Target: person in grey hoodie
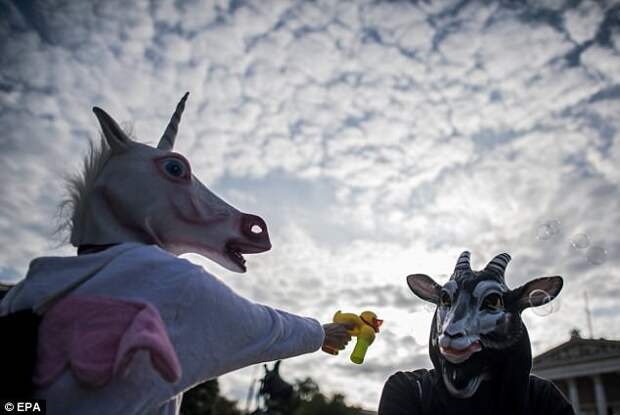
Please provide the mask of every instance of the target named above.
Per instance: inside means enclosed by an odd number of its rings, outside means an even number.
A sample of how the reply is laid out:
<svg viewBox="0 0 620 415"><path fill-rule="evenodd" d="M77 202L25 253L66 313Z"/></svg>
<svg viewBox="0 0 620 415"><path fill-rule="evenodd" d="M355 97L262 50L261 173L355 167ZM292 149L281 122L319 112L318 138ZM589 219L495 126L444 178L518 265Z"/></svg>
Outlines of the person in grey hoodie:
<svg viewBox="0 0 620 415"><path fill-rule="evenodd" d="M233 271L246 272L244 254L263 252L271 247L266 225L260 217L240 212L214 195L193 175L187 159L172 150L187 93L179 104L156 149L132 140L105 111L95 107L94 111L101 125L103 138L101 146L91 149L83 174L72 181L71 243L78 248L78 256L36 258L31 263L26 278L8 292L0 305L0 316L31 308L41 314L35 374L35 397L47 400L47 414L178 414L183 392L196 384L249 365L313 352L325 346L342 350L350 339L346 326L333 323L322 325L314 319L299 316L253 302L237 294L220 280L203 268L177 256L189 252L198 253Z"/></svg>

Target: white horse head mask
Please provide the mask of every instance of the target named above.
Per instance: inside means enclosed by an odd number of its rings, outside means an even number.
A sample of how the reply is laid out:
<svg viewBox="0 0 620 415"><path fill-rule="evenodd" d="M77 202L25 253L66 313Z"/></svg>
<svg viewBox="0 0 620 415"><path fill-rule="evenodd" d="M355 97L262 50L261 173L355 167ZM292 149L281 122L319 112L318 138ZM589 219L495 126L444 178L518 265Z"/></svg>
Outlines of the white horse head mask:
<svg viewBox="0 0 620 415"><path fill-rule="evenodd" d="M133 141L106 112L95 106L93 110L99 121L103 132L102 149L87 160L84 179L73 188L74 210L72 220L71 243L77 247L95 245L110 245L129 241L155 244L176 255L191 252L203 255L232 271L246 272L244 254L264 252L270 249L271 245L265 222L258 216L242 213L216 196L192 174L189 162L181 155L172 151L178 127L188 94L187 92L179 103L165 132L156 148Z"/></svg>

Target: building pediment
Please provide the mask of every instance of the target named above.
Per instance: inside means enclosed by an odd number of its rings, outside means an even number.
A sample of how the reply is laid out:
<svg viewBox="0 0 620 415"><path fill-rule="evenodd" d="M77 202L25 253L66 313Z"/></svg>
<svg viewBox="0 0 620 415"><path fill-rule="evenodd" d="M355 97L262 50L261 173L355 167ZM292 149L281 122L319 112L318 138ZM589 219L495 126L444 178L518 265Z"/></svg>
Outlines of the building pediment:
<svg viewBox="0 0 620 415"><path fill-rule="evenodd" d="M620 357L620 341L614 341L602 339L584 339L575 337L570 340L542 354L535 357L533 361L534 370L546 369L561 366L567 366L590 361L601 361L609 359L615 360Z"/></svg>

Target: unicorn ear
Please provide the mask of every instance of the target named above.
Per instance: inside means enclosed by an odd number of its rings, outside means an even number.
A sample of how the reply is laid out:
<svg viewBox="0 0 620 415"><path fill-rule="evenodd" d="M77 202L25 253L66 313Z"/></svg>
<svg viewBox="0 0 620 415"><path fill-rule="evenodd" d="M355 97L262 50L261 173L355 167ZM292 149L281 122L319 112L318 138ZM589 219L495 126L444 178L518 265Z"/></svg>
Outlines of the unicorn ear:
<svg viewBox="0 0 620 415"><path fill-rule="evenodd" d="M99 107L93 107L93 110L99 122L106 141L110 147L115 152L122 152L128 147L131 142L131 140L111 116Z"/></svg>

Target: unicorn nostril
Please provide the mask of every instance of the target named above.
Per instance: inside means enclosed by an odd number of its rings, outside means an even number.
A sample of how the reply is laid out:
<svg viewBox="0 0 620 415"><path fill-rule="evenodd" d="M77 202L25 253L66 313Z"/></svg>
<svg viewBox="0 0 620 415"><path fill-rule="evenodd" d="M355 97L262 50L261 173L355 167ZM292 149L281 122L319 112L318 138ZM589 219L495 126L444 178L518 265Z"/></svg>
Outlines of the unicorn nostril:
<svg viewBox="0 0 620 415"><path fill-rule="evenodd" d="M267 227L263 219L255 215L243 214L241 225L241 230L244 235L250 240L256 243L265 244L269 244L269 238L268 234Z"/></svg>

